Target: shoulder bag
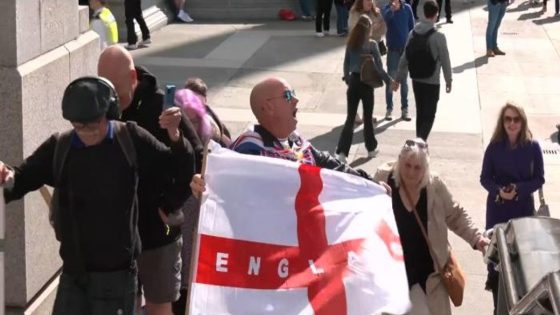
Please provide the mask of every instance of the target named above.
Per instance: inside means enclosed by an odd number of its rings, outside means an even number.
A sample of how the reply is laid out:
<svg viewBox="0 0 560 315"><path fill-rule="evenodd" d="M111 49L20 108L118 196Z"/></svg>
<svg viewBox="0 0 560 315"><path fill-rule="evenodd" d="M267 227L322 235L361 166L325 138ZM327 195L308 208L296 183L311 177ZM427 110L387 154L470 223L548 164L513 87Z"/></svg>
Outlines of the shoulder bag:
<svg viewBox="0 0 560 315"><path fill-rule="evenodd" d="M465 275L456 258L450 248L449 253L449 258L443 267L440 266L426 231L417 212L409 192L407 188L403 185L404 190L417 222L421 230L430 252L438 269L439 274L444 285L453 304L457 307L462 304L465 285Z"/></svg>

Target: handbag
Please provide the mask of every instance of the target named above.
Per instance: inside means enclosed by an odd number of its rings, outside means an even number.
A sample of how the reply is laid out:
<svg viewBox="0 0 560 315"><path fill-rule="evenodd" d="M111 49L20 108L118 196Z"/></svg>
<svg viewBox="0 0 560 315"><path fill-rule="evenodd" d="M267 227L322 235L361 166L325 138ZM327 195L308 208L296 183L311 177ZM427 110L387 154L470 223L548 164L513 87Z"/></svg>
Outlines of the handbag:
<svg viewBox="0 0 560 315"><path fill-rule="evenodd" d="M380 53L382 56L387 54L387 48L385 43L384 40L380 40L378 43L378 46Z"/></svg>
<svg viewBox="0 0 560 315"><path fill-rule="evenodd" d="M550 217L550 212L549 207L546 203L544 197L543 188L541 187L538 191L539 195L539 199L540 205L538 210L536 211L535 215L537 216L541 216Z"/></svg>
<svg viewBox="0 0 560 315"><path fill-rule="evenodd" d="M465 284L465 275L456 257L450 249L449 252L449 256L448 260L442 268L437 260L430 240L413 203L407 188L403 185L406 196L411 206L417 222L422 232L424 238L427 244L432 257L438 269L438 271L442 281L453 304L457 307L461 305L463 300Z"/></svg>
<svg viewBox="0 0 560 315"><path fill-rule="evenodd" d="M371 53L367 54L361 54L360 79L363 83L368 85L374 88L378 88L383 86L383 81L380 75L372 55ZM370 41L372 46L376 42Z"/></svg>

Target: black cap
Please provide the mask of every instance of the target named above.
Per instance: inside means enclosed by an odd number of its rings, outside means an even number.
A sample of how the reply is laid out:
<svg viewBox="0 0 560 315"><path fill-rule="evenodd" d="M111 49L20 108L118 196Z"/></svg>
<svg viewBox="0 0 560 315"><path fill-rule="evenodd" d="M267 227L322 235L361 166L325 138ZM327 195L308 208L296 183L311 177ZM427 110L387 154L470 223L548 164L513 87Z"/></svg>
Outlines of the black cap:
<svg viewBox="0 0 560 315"><path fill-rule="evenodd" d="M114 99L106 85L100 83L101 78L93 77L84 77L71 82L65 90L62 101L62 108L63 118L72 122L88 123L96 120L106 115L109 109L111 101Z"/></svg>

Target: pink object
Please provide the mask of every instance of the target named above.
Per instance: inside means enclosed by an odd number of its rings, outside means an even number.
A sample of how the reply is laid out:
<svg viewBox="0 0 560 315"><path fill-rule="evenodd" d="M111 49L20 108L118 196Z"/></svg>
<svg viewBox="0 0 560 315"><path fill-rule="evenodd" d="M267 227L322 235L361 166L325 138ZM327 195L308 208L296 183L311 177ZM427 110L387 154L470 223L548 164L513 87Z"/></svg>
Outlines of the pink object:
<svg viewBox="0 0 560 315"><path fill-rule="evenodd" d="M212 128L206 110L204 103L196 93L189 89L181 89L176 91L174 99L175 104L183 109L195 128L199 137L206 143L211 138Z"/></svg>

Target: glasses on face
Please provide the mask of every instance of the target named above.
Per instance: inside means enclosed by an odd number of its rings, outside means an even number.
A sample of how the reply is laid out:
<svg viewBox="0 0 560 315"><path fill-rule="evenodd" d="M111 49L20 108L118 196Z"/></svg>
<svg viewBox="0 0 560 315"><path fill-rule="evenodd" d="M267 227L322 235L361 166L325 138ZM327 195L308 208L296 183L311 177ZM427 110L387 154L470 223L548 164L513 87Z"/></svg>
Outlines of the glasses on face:
<svg viewBox="0 0 560 315"><path fill-rule="evenodd" d="M521 122L521 117L519 116L513 116L515 117L509 116L504 116L504 122L507 123L516 123L516 124Z"/></svg>
<svg viewBox="0 0 560 315"><path fill-rule="evenodd" d="M277 98L283 98L289 103L296 97L295 90L285 90L282 95L274 97L269 98L266 100L269 100Z"/></svg>
<svg viewBox="0 0 560 315"><path fill-rule="evenodd" d="M73 123L73 125L74 129L78 132L84 132L89 133L96 132L99 128L102 118L92 122L86 123Z"/></svg>

